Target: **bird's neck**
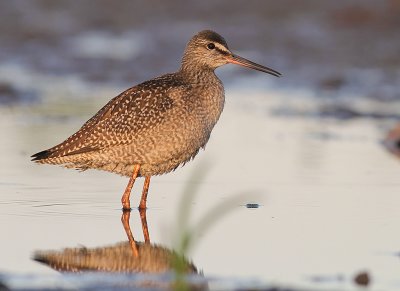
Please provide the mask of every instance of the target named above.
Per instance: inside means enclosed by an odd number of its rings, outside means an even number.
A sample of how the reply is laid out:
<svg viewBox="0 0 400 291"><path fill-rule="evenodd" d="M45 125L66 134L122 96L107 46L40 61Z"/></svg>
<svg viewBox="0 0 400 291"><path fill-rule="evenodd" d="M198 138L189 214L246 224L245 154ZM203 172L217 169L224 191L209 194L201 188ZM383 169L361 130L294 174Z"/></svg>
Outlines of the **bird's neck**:
<svg viewBox="0 0 400 291"><path fill-rule="evenodd" d="M183 63L179 72L187 84L197 92L193 96L198 104L200 104L199 108L206 108L207 110L202 112L208 116L204 116L204 120L208 129L211 131L218 119L223 109L225 100L223 84L215 74L214 69L201 67L195 64L191 65Z"/></svg>
<svg viewBox="0 0 400 291"><path fill-rule="evenodd" d="M194 62L187 62L183 59L181 67L179 72L184 76L187 81L194 85L196 84L204 86L211 85L215 83L221 83L215 74L214 69L207 66Z"/></svg>
<svg viewBox="0 0 400 291"><path fill-rule="evenodd" d="M195 80L199 78L203 78L208 76L213 77L215 76L214 69L200 64L188 62L182 62L181 69L180 67L180 72L188 78L192 78Z"/></svg>

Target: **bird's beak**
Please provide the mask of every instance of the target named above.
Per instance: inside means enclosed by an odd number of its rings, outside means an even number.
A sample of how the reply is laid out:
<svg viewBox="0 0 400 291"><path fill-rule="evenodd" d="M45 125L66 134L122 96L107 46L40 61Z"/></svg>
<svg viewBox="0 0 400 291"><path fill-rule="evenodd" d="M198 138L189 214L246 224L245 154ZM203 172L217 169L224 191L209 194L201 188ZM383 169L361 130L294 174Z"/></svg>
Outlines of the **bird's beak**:
<svg viewBox="0 0 400 291"><path fill-rule="evenodd" d="M228 57L228 62L234 64L240 65L246 67L263 72L279 77L281 76L281 73L278 72L272 69L258 64L253 62L234 54L232 54L232 55Z"/></svg>

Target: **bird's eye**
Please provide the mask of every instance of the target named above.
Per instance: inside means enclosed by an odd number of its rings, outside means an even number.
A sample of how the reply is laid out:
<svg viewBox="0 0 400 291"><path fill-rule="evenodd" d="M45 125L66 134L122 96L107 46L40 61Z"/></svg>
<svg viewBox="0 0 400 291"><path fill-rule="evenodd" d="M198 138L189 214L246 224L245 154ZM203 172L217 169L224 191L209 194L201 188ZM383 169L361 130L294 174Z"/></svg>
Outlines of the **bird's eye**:
<svg viewBox="0 0 400 291"><path fill-rule="evenodd" d="M208 43L207 46L208 49L211 50L215 48L215 44L213 43Z"/></svg>

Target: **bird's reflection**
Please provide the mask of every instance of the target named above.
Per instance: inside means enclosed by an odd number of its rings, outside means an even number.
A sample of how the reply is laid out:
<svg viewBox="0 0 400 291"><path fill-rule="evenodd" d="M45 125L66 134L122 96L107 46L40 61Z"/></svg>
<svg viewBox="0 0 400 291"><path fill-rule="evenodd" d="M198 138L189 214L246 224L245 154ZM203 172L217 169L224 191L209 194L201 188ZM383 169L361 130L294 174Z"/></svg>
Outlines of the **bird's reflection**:
<svg viewBox="0 0 400 291"><path fill-rule="evenodd" d="M143 233L144 238L144 242L136 241L133 236L129 222L131 213L130 211L123 211L121 221L128 238L128 242L120 242L110 246L91 248L82 247L74 248L69 248L59 251L39 251L34 254L34 260L43 263L60 272L77 272L92 271L115 272L134 273L138 272L143 273L164 273L172 270L173 262L177 255L174 251L163 246L151 243L148 228L146 216L146 210L140 210L140 214ZM184 260L185 268L187 273L197 273L196 267L186 259Z"/></svg>

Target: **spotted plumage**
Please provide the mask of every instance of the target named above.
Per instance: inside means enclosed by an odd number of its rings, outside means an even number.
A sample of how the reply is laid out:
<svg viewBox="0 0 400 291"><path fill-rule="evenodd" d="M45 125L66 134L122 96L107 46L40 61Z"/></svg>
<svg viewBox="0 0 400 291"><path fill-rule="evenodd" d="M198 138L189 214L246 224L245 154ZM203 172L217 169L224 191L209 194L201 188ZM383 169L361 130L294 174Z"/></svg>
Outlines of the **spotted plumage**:
<svg viewBox="0 0 400 291"><path fill-rule="evenodd" d="M91 169L98 169L132 177L122 199L124 208L130 208L129 201L130 186L137 176L146 176L147 188L151 176L169 172L193 158L209 139L212 130L219 118L224 106L224 87L213 71L218 67L228 63L234 63L279 76L278 72L254 63L231 53L224 39L215 32L207 30L198 33L190 40L185 50L180 70L175 73L167 74L132 87L111 100L90 119L74 134L60 144L32 156L34 162L49 164L57 164L82 170ZM145 207L148 190L144 188L140 207Z"/></svg>

